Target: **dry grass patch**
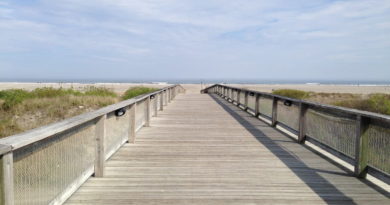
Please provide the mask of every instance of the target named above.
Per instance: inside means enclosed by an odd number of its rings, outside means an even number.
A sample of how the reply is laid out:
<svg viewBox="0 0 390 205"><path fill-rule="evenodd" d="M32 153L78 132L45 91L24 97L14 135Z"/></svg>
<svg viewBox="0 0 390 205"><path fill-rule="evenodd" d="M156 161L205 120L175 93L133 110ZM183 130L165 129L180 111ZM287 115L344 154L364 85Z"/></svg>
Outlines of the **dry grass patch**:
<svg viewBox="0 0 390 205"><path fill-rule="evenodd" d="M343 93L323 93L307 92L299 90L287 89L282 89L280 90L276 90L271 93L297 99L303 99L316 102L350 108L367 111L383 114L390 115L390 95L388 94L378 93L366 95L359 94Z"/></svg>
<svg viewBox="0 0 390 205"><path fill-rule="evenodd" d="M118 96L116 93L109 89L100 87L88 87L81 91L72 89L58 89L47 87L43 88L38 88L32 91L28 91L19 89L13 89L0 91L0 138L45 125L87 112L92 111L105 106L116 103L122 99L128 99L143 94L155 91L157 89L144 87L134 87L127 90L124 96Z"/></svg>
<svg viewBox="0 0 390 205"><path fill-rule="evenodd" d="M27 130L42 126L90 111L112 104L118 101L118 99L113 97L91 96L76 96L68 95L66 96L62 96L51 98L38 98L28 99L14 106L10 109L4 110L0 110L0 137L3 137L11 135Z"/></svg>

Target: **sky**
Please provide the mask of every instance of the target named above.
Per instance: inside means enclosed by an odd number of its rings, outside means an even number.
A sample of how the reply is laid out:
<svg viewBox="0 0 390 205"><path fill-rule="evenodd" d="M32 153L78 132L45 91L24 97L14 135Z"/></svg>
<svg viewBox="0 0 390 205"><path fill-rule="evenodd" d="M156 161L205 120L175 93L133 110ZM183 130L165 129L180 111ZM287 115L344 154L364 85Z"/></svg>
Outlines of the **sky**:
<svg viewBox="0 0 390 205"><path fill-rule="evenodd" d="M307 80L390 81L390 0L245 0L137 0L0 0L0 79L102 79L115 80L138 79L244 79L267 80Z"/></svg>

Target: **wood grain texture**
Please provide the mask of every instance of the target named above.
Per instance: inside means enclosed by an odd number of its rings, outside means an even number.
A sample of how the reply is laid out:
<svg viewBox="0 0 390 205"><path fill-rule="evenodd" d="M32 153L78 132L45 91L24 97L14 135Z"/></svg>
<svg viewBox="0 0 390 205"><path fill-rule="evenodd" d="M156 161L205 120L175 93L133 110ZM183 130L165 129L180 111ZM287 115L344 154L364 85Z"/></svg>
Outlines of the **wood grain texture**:
<svg viewBox="0 0 390 205"><path fill-rule="evenodd" d="M362 180L355 178L351 172L347 172L271 127L216 95L187 94L180 95L155 118L151 127L144 127L137 134L137 144L126 144L106 162L105 176L101 178L91 178L65 203L69 205L84 204L223 204L390 204L389 194L369 186Z"/></svg>
<svg viewBox="0 0 390 205"><path fill-rule="evenodd" d="M96 136L95 156L95 163L94 167L95 173L95 177L102 177L104 176L105 156L105 143L104 143L106 136L106 123L107 115L103 115L105 116L100 117L97 122L96 125L96 132L95 136Z"/></svg>
<svg viewBox="0 0 390 205"><path fill-rule="evenodd" d="M13 152L9 152L1 156L1 162L0 166L1 170L0 183L0 195L1 193L0 200L0 204L9 205L14 205L14 185L13 180L14 182L13 167Z"/></svg>

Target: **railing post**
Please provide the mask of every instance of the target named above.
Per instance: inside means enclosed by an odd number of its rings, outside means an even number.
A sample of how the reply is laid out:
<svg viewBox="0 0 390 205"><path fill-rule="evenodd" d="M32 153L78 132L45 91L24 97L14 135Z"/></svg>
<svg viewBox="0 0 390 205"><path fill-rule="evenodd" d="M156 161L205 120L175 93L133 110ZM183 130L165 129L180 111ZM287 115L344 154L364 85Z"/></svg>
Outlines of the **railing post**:
<svg viewBox="0 0 390 205"><path fill-rule="evenodd" d="M370 119L359 115L357 117L357 123L355 149L355 165L354 169L355 175L356 176L360 178L365 178L367 174L368 154L368 136L364 134L368 128L370 123Z"/></svg>
<svg viewBox="0 0 390 205"><path fill-rule="evenodd" d="M168 103L168 95L167 90L164 90L164 105L166 106Z"/></svg>
<svg viewBox="0 0 390 205"><path fill-rule="evenodd" d="M2 175L0 181L1 190L2 192L0 198L1 199L0 204L9 205L14 205L14 185L13 164L13 152L9 152L4 154L1 157L1 171Z"/></svg>
<svg viewBox="0 0 390 205"><path fill-rule="evenodd" d="M163 111L164 95L164 91L163 90L160 94L160 111Z"/></svg>
<svg viewBox="0 0 390 205"><path fill-rule="evenodd" d="M226 88L226 98L229 102L230 96L230 89L228 88Z"/></svg>
<svg viewBox="0 0 390 205"><path fill-rule="evenodd" d="M259 106L260 94L257 94L256 92L255 97L256 95L255 100L255 117L258 117L260 113L259 112Z"/></svg>
<svg viewBox="0 0 390 205"><path fill-rule="evenodd" d="M154 96L154 115L152 116L157 117L158 113L158 97L157 99L158 95L156 93Z"/></svg>
<svg viewBox="0 0 390 205"><path fill-rule="evenodd" d="M240 97L241 93L241 90L237 90L237 105L240 106L240 101L241 95Z"/></svg>
<svg viewBox="0 0 390 205"><path fill-rule="evenodd" d="M171 101L171 90L170 87L167 91L168 97L168 103L172 102Z"/></svg>
<svg viewBox="0 0 390 205"><path fill-rule="evenodd" d="M272 122L271 126L275 127L277 123L277 111L278 99L275 97L273 97L272 112Z"/></svg>
<svg viewBox="0 0 390 205"><path fill-rule="evenodd" d="M102 177L104 176L105 158L105 149L104 144L106 133L106 120L107 116L106 114L98 118L96 125L96 152L94 170L94 176L97 177Z"/></svg>
<svg viewBox="0 0 390 205"><path fill-rule="evenodd" d="M146 99L145 104L146 102L146 106L145 121L145 125L143 126L148 127L150 126L151 112L151 108L150 97L149 95Z"/></svg>
<svg viewBox="0 0 390 205"><path fill-rule="evenodd" d="M305 124L306 118L306 114L308 107L307 105L301 102L300 101L299 108L299 127L298 142L301 143L305 143L306 137L306 128Z"/></svg>
<svg viewBox="0 0 390 205"><path fill-rule="evenodd" d="M129 125L130 130L129 131L129 135L128 142L131 143L135 143L136 135L136 115L137 103L133 103L135 104L130 105L129 113L130 127Z"/></svg>
<svg viewBox="0 0 390 205"><path fill-rule="evenodd" d="M245 108L243 109L248 110L248 91L245 91L245 99L244 97Z"/></svg>

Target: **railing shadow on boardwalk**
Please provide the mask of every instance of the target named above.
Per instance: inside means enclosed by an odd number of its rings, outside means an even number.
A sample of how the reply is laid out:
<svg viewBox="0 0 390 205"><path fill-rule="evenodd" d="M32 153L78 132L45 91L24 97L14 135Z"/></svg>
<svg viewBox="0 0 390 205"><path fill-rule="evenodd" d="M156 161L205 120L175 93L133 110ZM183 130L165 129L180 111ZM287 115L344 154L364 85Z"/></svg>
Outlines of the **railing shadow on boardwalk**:
<svg viewBox="0 0 390 205"><path fill-rule="evenodd" d="M278 144L276 143L282 140L274 140L269 137L259 129L260 124L254 124L253 120L258 120L243 110L216 95L210 94L211 98L213 99L238 122L262 144L272 153L277 157L309 187L313 191L327 203L332 204L342 201L351 204L356 204L353 199L347 196L330 182L318 173L325 173L337 175L343 175L347 177L353 177L352 173L349 174L345 172L332 171L312 168L307 165L296 156ZM328 193L333 193L333 197L325 196L324 189ZM385 195L384 192L376 187L371 187L375 190ZM321 186L310 183L311 181L321 182ZM287 137L284 141L283 142L289 141ZM302 168L307 171L302 172Z"/></svg>

